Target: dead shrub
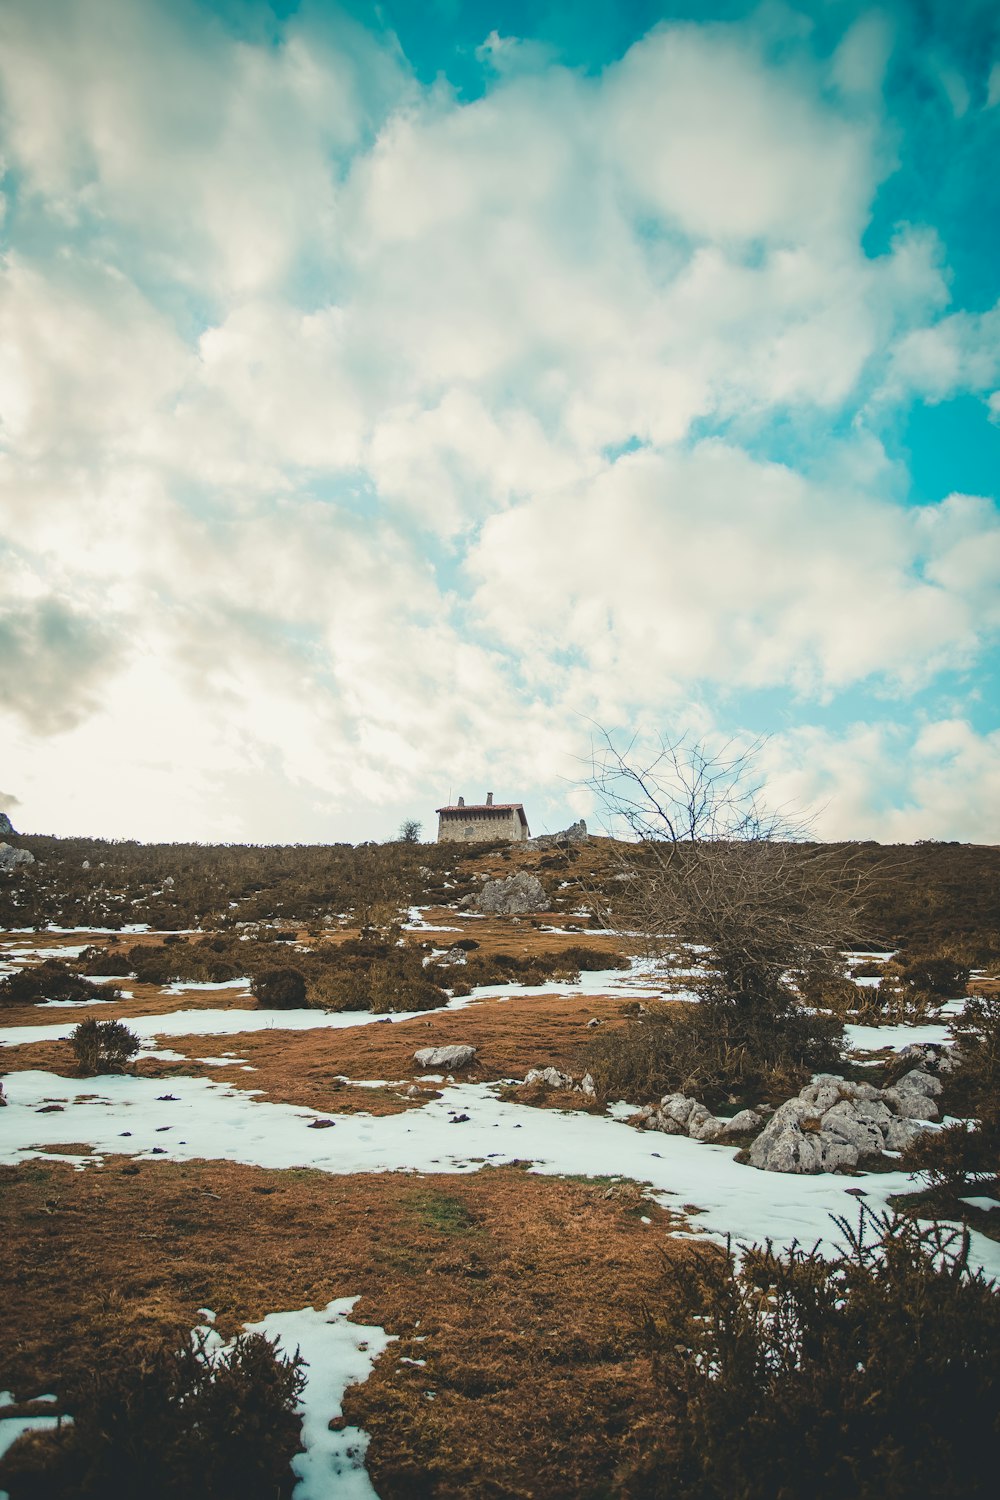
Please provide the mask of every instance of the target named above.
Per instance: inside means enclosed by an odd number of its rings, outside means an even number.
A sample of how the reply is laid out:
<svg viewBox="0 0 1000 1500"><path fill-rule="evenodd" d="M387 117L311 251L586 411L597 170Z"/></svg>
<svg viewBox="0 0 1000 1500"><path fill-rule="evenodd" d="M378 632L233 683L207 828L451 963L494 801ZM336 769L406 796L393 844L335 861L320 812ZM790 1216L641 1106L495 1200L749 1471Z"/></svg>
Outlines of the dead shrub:
<svg viewBox="0 0 1000 1500"><path fill-rule="evenodd" d="M708 995L697 1003L670 1002L618 1028L601 1028L588 1046L587 1067L602 1098L624 1097L635 1103L650 1102L676 1090L696 1096L712 1108L773 1093L785 1097L815 1072L831 1070L839 1064L842 1027L836 1018L808 1013L786 999L780 1007L736 1005L719 996Z"/></svg>

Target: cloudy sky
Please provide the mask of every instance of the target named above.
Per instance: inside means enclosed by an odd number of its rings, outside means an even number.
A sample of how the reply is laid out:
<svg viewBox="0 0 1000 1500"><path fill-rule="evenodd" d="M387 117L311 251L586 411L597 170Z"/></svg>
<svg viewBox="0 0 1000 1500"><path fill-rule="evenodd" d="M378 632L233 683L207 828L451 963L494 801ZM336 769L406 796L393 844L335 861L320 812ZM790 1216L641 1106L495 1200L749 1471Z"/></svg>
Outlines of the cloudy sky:
<svg viewBox="0 0 1000 1500"><path fill-rule="evenodd" d="M593 728L771 737L763 754L775 797L815 808L823 836L1000 841L1000 32L994 0L823 0L657 4L655 0L358 0L0 0L0 806L26 831L266 841L382 838L456 794L524 800L535 832L594 811L579 783Z"/></svg>

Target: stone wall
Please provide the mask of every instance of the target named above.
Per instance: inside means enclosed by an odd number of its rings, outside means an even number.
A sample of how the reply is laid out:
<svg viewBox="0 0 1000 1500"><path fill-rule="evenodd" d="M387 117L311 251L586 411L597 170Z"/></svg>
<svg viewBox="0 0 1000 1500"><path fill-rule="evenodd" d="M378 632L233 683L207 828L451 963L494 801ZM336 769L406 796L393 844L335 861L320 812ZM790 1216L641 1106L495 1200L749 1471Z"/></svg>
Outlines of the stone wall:
<svg viewBox="0 0 1000 1500"><path fill-rule="evenodd" d="M517 811L499 808L467 808L439 813L438 842L454 842L471 843L499 839L521 842L527 838L528 832Z"/></svg>

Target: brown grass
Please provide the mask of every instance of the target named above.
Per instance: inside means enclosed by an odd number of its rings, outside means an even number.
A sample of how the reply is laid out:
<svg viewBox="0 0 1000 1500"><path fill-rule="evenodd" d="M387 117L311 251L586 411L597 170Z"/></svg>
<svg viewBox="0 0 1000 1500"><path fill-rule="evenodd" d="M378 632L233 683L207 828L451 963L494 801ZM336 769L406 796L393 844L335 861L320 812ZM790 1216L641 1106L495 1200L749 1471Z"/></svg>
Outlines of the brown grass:
<svg viewBox="0 0 1000 1500"><path fill-rule="evenodd" d="M142 1059L133 1070L141 1076L163 1077L196 1073L242 1088L263 1090L261 1097L320 1110L346 1112L361 1109L380 1115L406 1107L398 1092L347 1087L337 1081L339 1076L354 1080L412 1081L427 1071L416 1066L412 1054L422 1047L468 1042L479 1049L475 1066L459 1076L477 1081L524 1077L529 1068L551 1066L579 1075L584 1071L586 1046L593 1033L586 1024L594 1015L611 1024L621 1024L619 1000L550 996L515 997L508 1000L487 1000L453 1012L441 1012L396 1023L383 1022L339 1029L286 1032L278 1029L219 1037L189 1036L164 1038L164 1045L192 1060L183 1064ZM36 1069L76 1077L74 1057L68 1041L26 1044L0 1050L0 1067L5 1071ZM207 1068L196 1060L201 1057L218 1057L231 1052L255 1070L246 1072L239 1064Z"/></svg>
<svg viewBox="0 0 1000 1500"><path fill-rule="evenodd" d="M34 1162L0 1170L0 1226L8 1292L0 1307L0 1346L5 1352L5 1381L22 1398L61 1387L91 1353L96 1333L111 1318L124 1329L165 1334L192 1326L202 1305L215 1309L223 1335L268 1313L362 1293L352 1318L381 1325L401 1338L347 1402L346 1417L372 1433L369 1467L382 1500L478 1495L551 1496L593 1494L611 1475L623 1437L651 1406L650 1369L640 1346L640 1308L665 1252L681 1259L692 1253L685 1241L668 1238L671 1217L633 1192L608 1196L607 1184L541 1177L512 1168L430 1177L401 1174L331 1178L308 1170L276 1172L223 1163L118 1163L77 1173L62 1163ZM427 1361L423 1367L399 1363L402 1357Z"/></svg>

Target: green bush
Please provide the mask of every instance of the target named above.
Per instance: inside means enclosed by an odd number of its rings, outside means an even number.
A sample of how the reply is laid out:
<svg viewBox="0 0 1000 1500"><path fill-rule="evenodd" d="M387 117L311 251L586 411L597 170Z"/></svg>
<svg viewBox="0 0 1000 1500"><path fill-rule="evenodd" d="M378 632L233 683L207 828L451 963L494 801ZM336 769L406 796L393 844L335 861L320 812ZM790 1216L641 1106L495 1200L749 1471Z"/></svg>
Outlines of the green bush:
<svg viewBox="0 0 1000 1500"><path fill-rule="evenodd" d="M101 1021L89 1019L76 1026L71 1034L70 1039L81 1073L85 1076L121 1072L141 1046L139 1039L124 1023L114 1020Z"/></svg>
<svg viewBox="0 0 1000 1500"><path fill-rule="evenodd" d="M226 1500L288 1500L295 1482L289 1463L300 1446L301 1419L295 1408L305 1383L300 1356L282 1357L276 1344L259 1333L241 1336L225 1354L210 1359L202 1342L104 1349L89 1378L70 1391L67 1403L75 1422L40 1444L37 1439L18 1464L16 1450L8 1462L12 1500Z"/></svg>
<svg viewBox="0 0 1000 1500"><path fill-rule="evenodd" d="M907 1500L914 1496L969 1500L995 1493L1000 1416L1000 1291L968 1266L969 1235L863 1210L858 1230L837 1220L847 1244L831 1261L796 1247L784 1254L758 1247L741 1257L705 1252L696 1277L685 1260L666 1270L663 1305L647 1317L647 1333L664 1410L642 1455L624 1464L618 1493L629 1500L734 1500Z"/></svg>
<svg viewBox="0 0 1000 1500"><path fill-rule="evenodd" d="M293 1009L305 1007L306 1001L306 980L300 970L290 967L268 969L256 975L252 981L251 990L260 1007L273 1009Z"/></svg>

